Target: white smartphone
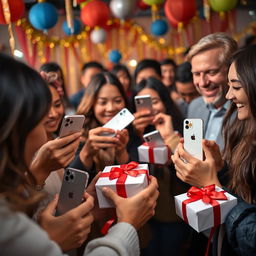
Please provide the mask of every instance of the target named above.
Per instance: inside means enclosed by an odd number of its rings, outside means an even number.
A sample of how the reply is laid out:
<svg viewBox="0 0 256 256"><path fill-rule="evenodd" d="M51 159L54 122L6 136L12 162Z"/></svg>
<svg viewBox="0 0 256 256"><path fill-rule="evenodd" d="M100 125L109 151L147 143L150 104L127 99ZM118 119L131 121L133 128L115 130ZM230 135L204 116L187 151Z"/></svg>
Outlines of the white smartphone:
<svg viewBox="0 0 256 256"><path fill-rule="evenodd" d="M144 141L150 146L155 147L162 146L166 145L164 143L164 141L159 131L157 130L154 131L143 135L143 137Z"/></svg>
<svg viewBox="0 0 256 256"><path fill-rule="evenodd" d="M124 108L113 117L110 121L106 123L103 127L108 128L110 128L114 130L120 130L120 131L128 126L134 119L134 117L130 111L126 108ZM115 137L115 133L110 133L104 132L100 134L103 136Z"/></svg>
<svg viewBox="0 0 256 256"><path fill-rule="evenodd" d="M82 130L85 119L85 116L83 115L66 115L63 119L60 130L59 137L64 137L71 134L78 132Z"/></svg>
<svg viewBox="0 0 256 256"><path fill-rule="evenodd" d="M148 110L152 112L153 112L152 101L151 96L149 95L142 95L140 96L135 96L134 100L135 102L136 110L137 112L142 111Z"/></svg>
<svg viewBox="0 0 256 256"><path fill-rule="evenodd" d="M184 146L184 149L191 155L196 158L200 160L203 160L203 151L202 147L203 131L203 123L202 119L185 119L183 123Z"/></svg>
<svg viewBox="0 0 256 256"><path fill-rule="evenodd" d="M67 167L65 170L61 188L58 202L55 215L58 216L62 215L68 211L76 207L83 202L83 195L88 183L89 175L87 172L80 170Z"/></svg>

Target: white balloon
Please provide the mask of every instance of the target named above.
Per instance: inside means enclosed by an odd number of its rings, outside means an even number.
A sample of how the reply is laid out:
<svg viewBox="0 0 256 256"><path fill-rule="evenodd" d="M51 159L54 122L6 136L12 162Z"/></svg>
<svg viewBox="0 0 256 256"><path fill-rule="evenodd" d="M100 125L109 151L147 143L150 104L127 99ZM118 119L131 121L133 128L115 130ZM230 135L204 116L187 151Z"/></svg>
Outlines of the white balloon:
<svg viewBox="0 0 256 256"><path fill-rule="evenodd" d="M115 17L123 20L127 18L132 14L135 9L136 5L136 0L111 0L110 4L110 8L112 13Z"/></svg>
<svg viewBox="0 0 256 256"><path fill-rule="evenodd" d="M106 39L107 33L106 35L106 31L102 28L99 28L95 29L91 32L90 37L90 38L92 42L97 44L98 43L104 43Z"/></svg>

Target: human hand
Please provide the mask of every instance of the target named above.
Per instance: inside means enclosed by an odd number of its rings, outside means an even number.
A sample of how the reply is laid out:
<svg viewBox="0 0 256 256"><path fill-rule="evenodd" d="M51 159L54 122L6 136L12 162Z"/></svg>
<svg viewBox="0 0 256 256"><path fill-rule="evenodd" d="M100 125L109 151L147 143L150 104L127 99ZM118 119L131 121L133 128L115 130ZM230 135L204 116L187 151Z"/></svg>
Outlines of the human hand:
<svg viewBox="0 0 256 256"><path fill-rule="evenodd" d="M158 131L159 131L162 137L165 141L171 136L174 134L174 131L172 123L172 117L169 115L162 113L158 113L154 118L153 123Z"/></svg>
<svg viewBox="0 0 256 256"><path fill-rule="evenodd" d="M147 110L143 111L141 111L134 113L134 116L135 118L133 122L133 126L135 130L139 136L142 136L146 127L151 124L152 124L154 117L154 115L152 115L151 111Z"/></svg>
<svg viewBox="0 0 256 256"><path fill-rule="evenodd" d="M175 166L177 177L183 181L193 186L202 187L208 185L214 184L221 187L221 185L217 177L217 168L215 160L215 156L213 155L211 150L205 145L205 141L202 142L203 150L205 154L205 160L203 161L197 159L193 157L185 151L183 147L183 143L180 143L177 148L174 155L172 155L172 160Z"/></svg>
<svg viewBox="0 0 256 256"><path fill-rule="evenodd" d="M122 151L127 149L126 148L126 147L129 140L129 135L127 129L124 129L120 131L117 131L116 135L116 139L117 137L119 141L117 143L116 151L117 153Z"/></svg>
<svg viewBox="0 0 256 256"><path fill-rule="evenodd" d="M55 196L54 200L42 211L39 217L39 222L41 226L48 234L51 240L55 241L61 247L64 252L76 248L80 247L87 238L90 231L91 225L93 221L93 217L91 211L94 206L94 198L87 193L84 194L85 201L75 208L69 211L61 216L55 217L54 213L56 209L58 201L58 196Z"/></svg>
<svg viewBox="0 0 256 256"><path fill-rule="evenodd" d="M110 188L104 187L103 190L104 195L113 201L113 202L116 207L116 213L118 222L126 222L134 226L137 230L145 224L155 213L154 209L155 209L157 199L159 194L158 190L158 186L156 178L150 175L150 182L149 186L140 192L136 195L129 198L124 198L119 196L112 190Z"/></svg>
<svg viewBox="0 0 256 256"><path fill-rule="evenodd" d="M61 168L64 168L74 159L76 151L80 141L81 132L78 132L71 135L62 138L58 138L49 141L42 146L38 151L30 166L30 169L36 179L38 184L43 184L46 179L49 175L51 171L57 170Z"/></svg>

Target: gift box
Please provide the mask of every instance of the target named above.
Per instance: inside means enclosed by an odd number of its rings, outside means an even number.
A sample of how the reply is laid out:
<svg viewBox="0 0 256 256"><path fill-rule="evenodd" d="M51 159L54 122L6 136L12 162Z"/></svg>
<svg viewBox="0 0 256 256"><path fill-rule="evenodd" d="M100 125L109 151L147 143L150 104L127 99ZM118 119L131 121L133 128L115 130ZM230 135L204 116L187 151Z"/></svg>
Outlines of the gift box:
<svg viewBox="0 0 256 256"><path fill-rule="evenodd" d="M109 166L105 167L96 184L95 184L98 201L100 208L106 208L115 207L111 200L105 197L102 191L102 187L108 187L115 191L118 195L126 198L132 196L136 194L148 186L149 182L149 175L148 164L139 164L135 162L131 162L124 165L119 165Z"/></svg>
<svg viewBox="0 0 256 256"><path fill-rule="evenodd" d="M166 164L170 157L170 150L168 146L167 145L154 147L147 145L147 143L145 143L138 147L138 149L139 161L142 162L158 164Z"/></svg>
<svg viewBox="0 0 256 256"><path fill-rule="evenodd" d="M204 230L215 227L223 223L224 223L226 217L229 212L237 203L237 198L231 195L220 188L214 185L210 185L200 189L192 186L188 192L177 196L175 196L175 206L177 215L179 216L187 223L198 232L204 231Z"/></svg>

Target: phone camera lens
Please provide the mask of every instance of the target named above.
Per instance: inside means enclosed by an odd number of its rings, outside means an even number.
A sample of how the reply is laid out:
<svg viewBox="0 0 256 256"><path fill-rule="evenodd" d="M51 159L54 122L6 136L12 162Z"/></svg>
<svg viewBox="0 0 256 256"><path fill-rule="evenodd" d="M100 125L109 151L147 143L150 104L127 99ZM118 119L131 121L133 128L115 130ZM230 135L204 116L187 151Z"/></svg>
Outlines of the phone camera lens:
<svg viewBox="0 0 256 256"><path fill-rule="evenodd" d="M69 176L65 176L65 180L68 181L69 181Z"/></svg>
<svg viewBox="0 0 256 256"><path fill-rule="evenodd" d="M70 119L66 119L67 122L70 122Z"/></svg>
<svg viewBox="0 0 256 256"><path fill-rule="evenodd" d="M122 111L120 114L121 115L123 115Z"/></svg>
<svg viewBox="0 0 256 256"><path fill-rule="evenodd" d="M74 179L74 175L72 173L70 176L71 181L72 180Z"/></svg>
<svg viewBox="0 0 256 256"><path fill-rule="evenodd" d="M184 127L187 129L189 129L189 126L187 125Z"/></svg>
<svg viewBox="0 0 256 256"><path fill-rule="evenodd" d="M186 119L185 124L189 124L189 121L187 120Z"/></svg>
<svg viewBox="0 0 256 256"><path fill-rule="evenodd" d="M127 112L125 111L127 110L123 110L123 113Z"/></svg>
<svg viewBox="0 0 256 256"><path fill-rule="evenodd" d="M71 120L70 123L71 125L73 122L73 120Z"/></svg>
<svg viewBox="0 0 256 256"><path fill-rule="evenodd" d="M70 175L70 171L68 169L66 172L67 175Z"/></svg>
<svg viewBox="0 0 256 256"><path fill-rule="evenodd" d="M65 127L69 126L68 122L67 124L66 122Z"/></svg>

